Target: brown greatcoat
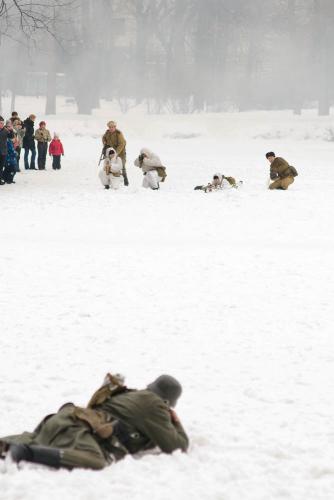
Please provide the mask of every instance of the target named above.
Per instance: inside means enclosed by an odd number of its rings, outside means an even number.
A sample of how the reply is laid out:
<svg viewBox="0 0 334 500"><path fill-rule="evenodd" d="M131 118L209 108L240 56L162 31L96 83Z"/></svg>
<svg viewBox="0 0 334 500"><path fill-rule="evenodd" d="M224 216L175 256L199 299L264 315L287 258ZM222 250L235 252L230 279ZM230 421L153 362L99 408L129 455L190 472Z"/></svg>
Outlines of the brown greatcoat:
<svg viewBox="0 0 334 500"><path fill-rule="evenodd" d="M278 178L283 179L287 177L292 175L293 176L289 163L284 159L280 157L276 157L272 163L271 162L270 171L270 176L271 180L275 180Z"/></svg>
<svg viewBox="0 0 334 500"><path fill-rule="evenodd" d="M0 439L0 453L2 444L9 444L13 443L52 447L61 450L60 466L67 468L80 468L101 469L108 465L114 460L120 460L128 454L135 454L158 446L163 453L171 453L178 449L186 451L189 443L188 438L180 422L172 418L171 412L167 404L158 396L149 390L129 390L125 388L110 389L108 384L94 394L87 408L78 407L70 403L65 405L55 414L46 416L34 431L5 437Z"/></svg>
<svg viewBox="0 0 334 500"><path fill-rule="evenodd" d="M114 148L116 152L117 156L121 157L124 167L126 159L126 141L121 131L117 129L113 132L108 129L104 134L102 138L103 145Z"/></svg>

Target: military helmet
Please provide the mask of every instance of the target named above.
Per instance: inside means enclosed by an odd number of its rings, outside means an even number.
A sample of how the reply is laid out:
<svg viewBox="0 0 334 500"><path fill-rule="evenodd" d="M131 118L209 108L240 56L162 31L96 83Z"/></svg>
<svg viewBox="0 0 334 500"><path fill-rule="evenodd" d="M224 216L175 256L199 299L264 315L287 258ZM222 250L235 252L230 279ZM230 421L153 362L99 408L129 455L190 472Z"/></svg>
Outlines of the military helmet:
<svg viewBox="0 0 334 500"><path fill-rule="evenodd" d="M147 386L147 389L158 395L172 407L176 405L177 401L180 396L182 392L182 387L180 383L173 377L169 375L161 375L154 381Z"/></svg>

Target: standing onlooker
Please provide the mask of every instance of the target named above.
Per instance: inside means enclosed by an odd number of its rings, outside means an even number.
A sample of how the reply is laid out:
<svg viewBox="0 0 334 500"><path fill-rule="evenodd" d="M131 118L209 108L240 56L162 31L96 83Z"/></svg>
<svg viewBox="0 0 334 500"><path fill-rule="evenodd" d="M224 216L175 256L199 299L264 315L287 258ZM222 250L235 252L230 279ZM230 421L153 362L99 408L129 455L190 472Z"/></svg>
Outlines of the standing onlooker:
<svg viewBox="0 0 334 500"><path fill-rule="evenodd" d="M11 126L5 126L5 122L3 117L1 115L0 118L0 185L2 185L6 183L3 179L3 171L6 163L6 159L8 151L7 143L7 139L10 139L14 137L14 134Z"/></svg>
<svg viewBox="0 0 334 500"><path fill-rule="evenodd" d="M13 124L15 120L20 120L20 119L17 112L15 111L14 110L11 114L11 116L10 120L12 123Z"/></svg>
<svg viewBox="0 0 334 500"><path fill-rule="evenodd" d="M7 153L4 171L3 172L3 179L5 183L9 184L14 183L14 178L16 174L17 170L17 156L16 151L15 151L13 142L11 139L7 139Z"/></svg>
<svg viewBox="0 0 334 500"><path fill-rule="evenodd" d="M114 121L109 121L107 124L108 130L103 134L102 140L104 147L104 152L108 147L112 147L116 152L117 156L121 158L123 166L122 173L124 181L124 185L127 186L129 185L126 169L126 141L121 131L117 129L117 123Z"/></svg>
<svg viewBox="0 0 334 500"><path fill-rule="evenodd" d="M62 154L64 157L64 149L61 141L58 134L54 132L54 137L50 144L49 149L49 155L54 157L53 158L52 167L54 170L62 168L61 167L61 158Z"/></svg>
<svg viewBox="0 0 334 500"><path fill-rule="evenodd" d="M21 120L17 119L13 121L14 134L16 135L15 140L14 146L17 154L17 171L20 171L19 164L23 140L25 133L25 129L23 128Z"/></svg>
<svg viewBox="0 0 334 500"><path fill-rule="evenodd" d="M36 152L34 136L34 123L36 116L32 114L24 121L25 135L23 139L23 147L25 151L24 157L25 169L32 169L36 170L35 164ZM29 165L29 151L31 151L31 155L30 166Z"/></svg>
<svg viewBox="0 0 334 500"><path fill-rule="evenodd" d="M46 122L42 120L39 124L39 127L35 133L35 138L37 142L38 156L38 169L40 170L45 169L46 160L48 147L48 144L51 140L51 136L49 130L46 129Z"/></svg>

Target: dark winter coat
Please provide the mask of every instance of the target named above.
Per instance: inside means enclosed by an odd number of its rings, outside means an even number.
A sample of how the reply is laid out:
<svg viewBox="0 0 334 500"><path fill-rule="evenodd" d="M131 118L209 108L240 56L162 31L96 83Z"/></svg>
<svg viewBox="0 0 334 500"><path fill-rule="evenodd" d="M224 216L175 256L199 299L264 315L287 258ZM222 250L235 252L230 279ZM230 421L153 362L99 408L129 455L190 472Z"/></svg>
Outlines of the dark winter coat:
<svg viewBox="0 0 334 500"><path fill-rule="evenodd" d="M9 138L7 141L7 151L6 162L6 166L10 168L14 168L14 170L16 170L17 162L17 156L13 143Z"/></svg>
<svg viewBox="0 0 334 500"><path fill-rule="evenodd" d="M7 139L15 137L14 136L14 132L9 130L5 127L0 130L0 154L3 156L7 155L8 150L7 143Z"/></svg>
<svg viewBox="0 0 334 500"><path fill-rule="evenodd" d="M274 180L278 178L282 179L289 176L294 175L288 162L282 158L277 156L271 164L270 169L270 176L271 180Z"/></svg>
<svg viewBox="0 0 334 500"><path fill-rule="evenodd" d="M7 183L12 183L16 173L17 169L17 154L14 147L12 140L8 139L7 142L7 148L8 150L6 158L5 166L3 174L3 180Z"/></svg>
<svg viewBox="0 0 334 500"><path fill-rule="evenodd" d="M33 433L25 433L14 436L9 436L0 439L8 443L22 443L32 445L52 446L63 450L61 464L65 467L79 467L100 469L111 463L115 459L121 459L127 454L133 454L156 447L160 448L162 452L170 453L178 449L185 451L188 446L188 438L181 424L172 419L169 408L161 398L149 390L125 390L119 394L109 395L101 404L85 408L79 408L70 403L61 408L58 413L47 417L42 421ZM105 428L112 431L103 433Z"/></svg>
<svg viewBox="0 0 334 500"><path fill-rule="evenodd" d="M28 149L35 149L34 130L34 122L29 118L28 118L24 121L25 135L23 139L23 148Z"/></svg>

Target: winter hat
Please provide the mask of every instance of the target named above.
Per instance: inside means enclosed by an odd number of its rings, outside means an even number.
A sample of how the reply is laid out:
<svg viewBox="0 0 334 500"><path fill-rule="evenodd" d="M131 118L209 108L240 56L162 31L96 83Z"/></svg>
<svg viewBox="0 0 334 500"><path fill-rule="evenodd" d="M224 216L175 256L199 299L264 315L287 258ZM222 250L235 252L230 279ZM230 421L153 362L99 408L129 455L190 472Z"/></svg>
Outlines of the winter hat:
<svg viewBox="0 0 334 500"><path fill-rule="evenodd" d="M56 132L54 132L54 139L59 139L59 134Z"/></svg>
<svg viewBox="0 0 334 500"><path fill-rule="evenodd" d="M269 153L265 153L267 154L265 155L267 159L270 157L275 157L275 153L273 152L267 152Z"/></svg>
<svg viewBox="0 0 334 500"><path fill-rule="evenodd" d="M39 124L40 128L42 125L46 125L46 122L45 121L41 121Z"/></svg>
<svg viewBox="0 0 334 500"><path fill-rule="evenodd" d="M116 128L117 124L115 121L110 121L107 123L107 127L115 126Z"/></svg>

